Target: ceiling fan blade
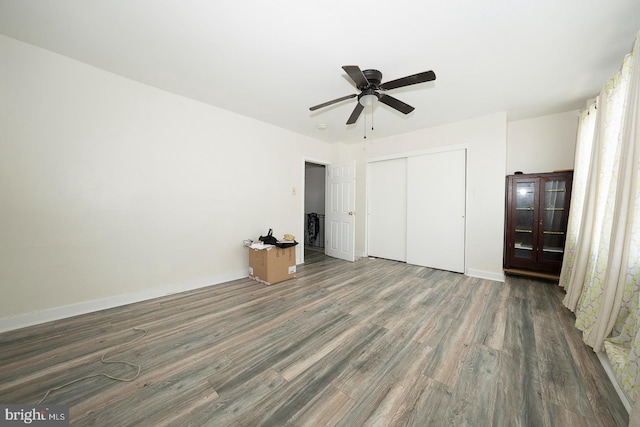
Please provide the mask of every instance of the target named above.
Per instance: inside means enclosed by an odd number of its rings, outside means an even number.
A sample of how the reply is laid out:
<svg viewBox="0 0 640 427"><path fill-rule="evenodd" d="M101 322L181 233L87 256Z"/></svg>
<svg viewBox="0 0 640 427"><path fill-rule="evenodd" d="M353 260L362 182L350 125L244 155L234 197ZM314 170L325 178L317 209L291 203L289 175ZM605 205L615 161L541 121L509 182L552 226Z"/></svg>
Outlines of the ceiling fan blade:
<svg viewBox="0 0 640 427"><path fill-rule="evenodd" d="M364 108L365 107L358 102L351 115L347 121L346 124L348 125L356 123L356 122Z"/></svg>
<svg viewBox="0 0 640 427"><path fill-rule="evenodd" d="M369 82L361 70L357 65L346 65L342 67L342 68L350 77L356 84L357 88L362 90L368 86Z"/></svg>
<svg viewBox="0 0 640 427"><path fill-rule="evenodd" d="M340 102L347 99L353 98L357 96L357 94L352 94L346 96L329 101L326 102L309 108L312 111Z"/></svg>
<svg viewBox="0 0 640 427"><path fill-rule="evenodd" d="M388 90L406 86L435 80L437 75L432 71L428 71L420 73L387 82L380 85L380 89L384 90Z"/></svg>
<svg viewBox="0 0 640 427"><path fill-rule="evenodd" d="M415 108L391 96L384 94L379 96L379 101L405 114L408 114L414 110Z"/></svg>

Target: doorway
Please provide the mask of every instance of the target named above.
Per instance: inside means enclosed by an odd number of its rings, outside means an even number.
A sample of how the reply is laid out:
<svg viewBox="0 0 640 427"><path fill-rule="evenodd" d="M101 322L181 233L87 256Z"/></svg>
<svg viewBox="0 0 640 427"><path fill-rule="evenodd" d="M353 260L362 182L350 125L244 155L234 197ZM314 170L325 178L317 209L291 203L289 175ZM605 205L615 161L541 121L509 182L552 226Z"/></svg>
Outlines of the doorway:
<svg viewBox="0 0 640 427"><path fill-rule="evenodd" d="M326 165L305 161L305 178L304 201L304 216L303 220L304 228L304 253L311 251L325 253L325 216L326 174Z"/></svg>

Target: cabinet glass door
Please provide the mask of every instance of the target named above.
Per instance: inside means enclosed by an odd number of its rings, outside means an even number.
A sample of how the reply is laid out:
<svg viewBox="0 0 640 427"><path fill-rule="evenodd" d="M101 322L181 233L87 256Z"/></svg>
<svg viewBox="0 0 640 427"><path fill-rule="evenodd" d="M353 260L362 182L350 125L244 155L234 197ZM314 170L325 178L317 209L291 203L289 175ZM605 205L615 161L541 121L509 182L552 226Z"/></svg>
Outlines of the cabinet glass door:
<svg viewBox="0 0 640 427"><path fill-rule="evenodd" d="M535 181L521 181L516 183L515 193L515 229L514 252L515 258L533 260L534 256L533 245L534 247L534 237L535 191Z"/></svg>
<svg viewBox="0 0 640 427"><path fill-rule="evenodd" d="M565 211L567 196L567 184L564 179L556 180L544 180L544 196L543 217L541 222L542 228L542 243L541 248L542 260L547 261L562 261L565 238L564 226L565 220Z"/></svg>

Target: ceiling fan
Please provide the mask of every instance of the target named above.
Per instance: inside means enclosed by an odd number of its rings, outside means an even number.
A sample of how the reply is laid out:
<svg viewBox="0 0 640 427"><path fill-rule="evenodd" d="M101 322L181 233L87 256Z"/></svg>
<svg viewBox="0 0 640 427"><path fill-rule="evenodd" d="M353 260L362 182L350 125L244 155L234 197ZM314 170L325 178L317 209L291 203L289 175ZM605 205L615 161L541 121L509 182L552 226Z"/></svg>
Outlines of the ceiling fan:
<svg viewBox="0 0 640 427"><path fill-rule="evenodd" d="M342 67L344 70L354 82L361 94L352 94L310 107L311 112L348 99L358 97L358 103L346 123L348 125L356 122L364 108L371 105L377 100L404 114L408 114L414 110L413 107L389 95L379 93L379 91L384 91L435 80L436 78L434 71L428 71L404 77L381 84L382 78L382 74L379 70L369 69L363 71L356 65L347 65Z"/></svg>

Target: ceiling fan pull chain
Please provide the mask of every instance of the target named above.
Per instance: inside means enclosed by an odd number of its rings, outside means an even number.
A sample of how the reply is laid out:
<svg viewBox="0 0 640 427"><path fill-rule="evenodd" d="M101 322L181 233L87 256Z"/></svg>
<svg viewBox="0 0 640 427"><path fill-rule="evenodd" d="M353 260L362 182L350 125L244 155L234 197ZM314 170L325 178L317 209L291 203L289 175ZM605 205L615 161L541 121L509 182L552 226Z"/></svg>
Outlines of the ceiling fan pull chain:
<svg viewBox="0 0 640 427"><path fill-rule="evenodd" d="M371 129L373 132L374 128L374 106L372 103L371 108L371 118L372 116L371 123Z"/></svg>
<svg viewBox="0 0 640 427"><path fill-rule="evenodd" d="M366 136L367 125L366 122L366 112L365 110L364 119L364 139L368 138Z"/></svg>

